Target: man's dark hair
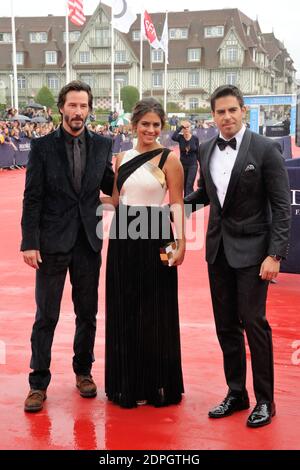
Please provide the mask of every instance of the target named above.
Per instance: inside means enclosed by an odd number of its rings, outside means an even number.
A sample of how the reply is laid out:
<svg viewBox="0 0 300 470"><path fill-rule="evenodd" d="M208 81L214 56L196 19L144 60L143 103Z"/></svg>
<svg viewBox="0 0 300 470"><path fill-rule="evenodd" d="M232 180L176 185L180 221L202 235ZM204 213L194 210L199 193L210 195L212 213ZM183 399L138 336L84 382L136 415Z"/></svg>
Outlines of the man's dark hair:
<svg viewBox="0 0 300 470"><path fill-rule="evenodd" d="M211 108L214 113L215 109L215 104L216 100L222 97L231 96L233 96L237 98L241 108L244 106L244 99L241 91L236 86L230 85L222 85L215 90L211 96Z"/></svg>
<svg viewBox="0 0 300 470"><path fill-rule="evenodd" d="M61 90L59 94L57 104L58 110L64 106L66 99L67 94L72 91L76 91L78 92L83 91L87 92L88 96L88 100L89 110L92 111L93 105L93 97L92 93L91 88L88 84L79 80L75 80L65 85Z"/></svg>

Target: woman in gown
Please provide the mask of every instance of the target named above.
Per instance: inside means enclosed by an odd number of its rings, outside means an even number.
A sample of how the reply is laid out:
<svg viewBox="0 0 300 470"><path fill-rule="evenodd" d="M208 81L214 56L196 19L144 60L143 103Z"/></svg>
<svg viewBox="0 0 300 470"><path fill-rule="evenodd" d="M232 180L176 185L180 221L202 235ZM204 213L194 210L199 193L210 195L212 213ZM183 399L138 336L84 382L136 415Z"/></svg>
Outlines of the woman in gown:
<svg viewBox="0 0 300 470"><path fill-rule="evenodd" d="M177 285L177 267L183 262L185 251L183 198L183 169L176 155L168 149L164 149L157 141L165 122L165 115L160 103L149 97L137 103L132 113L132 127L137 136L137 143L135 148L120 154L117 158L114 192L111 198L102 197L103 205L112 204L116 209L111 228L107 259L106 284L106 339L105 388L108 399L125 408L131 408L144 403L160 406L180 403L184 391L182 375L181 362ZM165 266L160 259L160 248L174 240L168 212L163 204L168 189L170 207L178 208L172 212L177 236L177 249L173 257L173 267Z"/></svg>

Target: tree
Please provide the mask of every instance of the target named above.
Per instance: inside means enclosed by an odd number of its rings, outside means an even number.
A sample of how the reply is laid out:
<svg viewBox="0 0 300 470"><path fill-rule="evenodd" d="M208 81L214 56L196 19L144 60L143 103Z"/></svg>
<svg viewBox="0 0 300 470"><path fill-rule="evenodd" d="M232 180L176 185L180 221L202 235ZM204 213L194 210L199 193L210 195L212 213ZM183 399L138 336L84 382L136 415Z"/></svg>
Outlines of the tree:
<svg viewBox="0 0 300 470"><path fill-rule="evenodd" d="M46 108L51 108L55 105L55 101L54 97L52 93L47 86L43 86L39 91L36 96L35 98L36 102L42 105L48 107Z"/></svg>
<svg viewBox="0 0 300 470"><path fill-rule="evenodd" d="M132 112L132 110L136 103L139 99L139 92L137 88L132 86L124 86L126 87L121 88L121 99L123 103L123 106L124 112Z"/></svg>
<svg viewBox="0 0 300 470"><path fill-rule="evenodd" d="M182 112L181 108L180 107L177 103L172 102L168 102L167 105L167 113L171 113L174 112L174 113L178 112Z"/></svg>

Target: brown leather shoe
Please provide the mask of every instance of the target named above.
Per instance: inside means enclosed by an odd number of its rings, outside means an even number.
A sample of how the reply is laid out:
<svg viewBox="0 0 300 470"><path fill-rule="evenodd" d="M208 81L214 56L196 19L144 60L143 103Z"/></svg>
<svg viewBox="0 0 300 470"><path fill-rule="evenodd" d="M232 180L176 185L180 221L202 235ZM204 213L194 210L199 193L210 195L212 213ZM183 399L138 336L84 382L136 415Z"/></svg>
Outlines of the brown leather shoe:
<svg viewBox="0 0 300 470"><path fill-rule="evenodd" d="M46 399L47 398L46 394L46 390L39 390L31 389L29 392L24 404L24 411L29 412L37 412L43 409L43 403Z"/></svg>
<svg viewBox="0 0 300 470"><path fill-rule="evenodd" d="M96 396L97 394L97 387L93 380L91 375L76 375L76 386L79 390L81 396L85 398L91 398Z"/></svg>

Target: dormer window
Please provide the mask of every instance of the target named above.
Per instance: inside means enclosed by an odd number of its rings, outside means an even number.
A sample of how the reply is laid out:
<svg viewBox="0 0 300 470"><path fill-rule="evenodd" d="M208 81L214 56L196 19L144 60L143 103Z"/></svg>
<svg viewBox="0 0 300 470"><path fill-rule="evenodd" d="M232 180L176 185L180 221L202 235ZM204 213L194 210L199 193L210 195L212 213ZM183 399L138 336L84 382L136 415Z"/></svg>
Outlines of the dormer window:
<svg viewBox="0 0 300 470"><path fill-rule="evenodd" d="M212 38L223 37L224 35L224 26L208 26L210 27L205 27L205 38Z"/></svg>
<svg viewBox="0 0 300 470"><path fill-rule="evenodd" d="M33 43L47 43L48 39L48 36L46 32L31 32L30 35L30 42Z"/></svg>

